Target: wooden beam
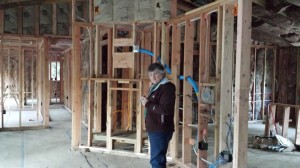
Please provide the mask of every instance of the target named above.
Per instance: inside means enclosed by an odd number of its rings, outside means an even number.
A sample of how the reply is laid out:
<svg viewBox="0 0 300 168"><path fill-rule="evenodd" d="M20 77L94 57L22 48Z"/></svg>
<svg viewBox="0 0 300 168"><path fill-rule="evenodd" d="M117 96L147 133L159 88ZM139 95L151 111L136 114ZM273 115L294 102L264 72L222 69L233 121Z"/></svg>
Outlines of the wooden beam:
<svg viewBox="0 0 300 168"><path fill-rule="evenodd" d="M245 167L247 164L247 156L248 134L248 118L249 96L249 90L250 68L250 59L251 37L251 27L252 5L251 1L238 0L238 7L239 5L237 24L236 61L235 89L235 104L236 110L234 113L234 132L233 163L233 167Z"/></svg>
<svg viewBox="0 0 300 168"><path fill-rule="evenodd" d="M267 48L265 48L264 51L263 67L263 73L261 87L262 96L261 111L261 115L262 119L265 119L265 92L266 88L265 90L266 80L266 72L267 74L266 68L267 58L266 60L267 54Z"/></svg>
<svg viewBox="0 0 300 168"><path fill-rule="evenodd" d="M113 104L112 100L116 100L115 96L113 96L117 94L113 94L110 88L111 88L111 83L113 82L109 81L107 83L107 105L106 126L106 147L108 150L112 150L113 148L113 142L111 138L112 136L112 118Z"/></svg>
<svg viewBox="0 0 300 168"><path fill-rule="evenodd" d="M297 120L296 124L296 128L295 143L296 145L300 145L300 108L296 108L295 110L297 119L296 122Z"/></svg>
<svg viewBox="0 0 300 168"><path fill-rule="evenodd" d="M139 99L136 99L136 110L137 108L136 115L136 132L137 130L136 135L137 133L136 140L136 147L135 152L141 153L142 148L143 136L142 138L143 126L142 128L143 124L143 111L141 103L140 104ZM143 88L142 86L144 85L142 81L140 81L138 85L139 90L136 96L139 97L143 96L142 95Z"/></svg>
<svg viewBox="0 0 300 168"><path fill-rule="evenodd" d="M81 91L80 70L80 27L76 26L73 26L72 36L73 38L73 47L72 54L73 52L72 59L72 90L74 91L72 94L72 148L76 148L80 145L81 129Z"/></svg>
<svg viewBox="0 0 300 168"><path fill-rule="evenodd" d="M94 90L95 82L93 81L88 81L89 88L88 97L88 110L87 108L88 114L88 145L89 147L92 146L93 135L94 123L94 97ZM96 62L95 64L95 60L94 47L95 41L93 37L94 27L91 27L89 33L89 42L90 40L89 47L89 67L90 67L89 71L89 75L91 78L96 77L95 68L94 69Z"/></svg>
<svg viewBox="0 0 300 168"><path fill-rule="evenodd" d="M81 138L81 102L82 97L81 86L81 82L80 78L81 70L80 66L81 64L81 60L80 53L81 55L80 38L80 27L73 24L72 29L72 74L71 72L72 78L72 129L72 134L71 147L74 148L78 148L80 144ZM76 7L75 6L75 0L72 1L72 6ZM75 8L72 8L72 14L75 14ZM72 17L74 20L75 15L71 15L74 17Z"/></svg>
<svg viewBox="0 0 300 168"><path fill-rule="evenodd" d="M289 123L290 111L290 107L284 107L283 123L282 128L282 136L286 138L287 138L288 132Z"/></svg>
<svg viewBox="0 0 300 168"><path fill-rule="evenodd" d="M43 61L42 67L43 71L42 77L43 79L42 90L43 94L42 103L43 116L44 120L44 126L47 127L49 126L49 113L50 95L50 89L49 72L49 51L49 40L50 39L46 38L44 40L44 50L42 55L43 55L42 61Z"/></svg>
<svg viewBox="0 0 300 168"><path fill-rule="evenodd" d="M205 15L207 14L203 13L200 16L200 27L198 35L199 35L199 86L200 94L204 86L200 83L208 83L209 77L210 75L208 70L210 63L209 64L209 59L210 55L207 54L210 52L206 51L210 49L206 46L208 46L210 38L210 33L209 29L210 21L210 15ZM207 119L202 116L203 115L198 115L198 140L200 141L204 141L204 138L207 139L207 123L208 123ZM206 166L201 159L202 158L206 160L207 158L207 151L203 150L198 150L197 160L197 164L199 168L203 168ZM209 106L203 102L203 100L199 98L198 107L198 114L200 114L204 112Z"/></svg>
<svg viewBox="0 0 300 168"><path fill-rule="evenodd" d="M107 56L107 73L109 77L113 77L114 73L113 75L113 68L112 70L113 64L113 59L112 59L114 47L113 49L113 39L115 31L114 33L113 30L114 29L108 29L108 41Z"/></svg>
<svg viewBox="0 0 300 168"><path fill-rule="evenodd" d="M18 52L19 62L18 66L19 66L18 72L19 76L17 77L19 77L18 81L19 87L19 110L20 108L19 113L19 127L23 126L22 125L22 113L21 113L24 106L23 107L24 103L24 51L21 47L20 45L21 43L21 38L19 38L19 45Z"/></svg>
<svg viewBox="0 0 300 168"><path fill-rule="evenodd" d="M300 50L298 47L297 58L297 71L296 75L297 73L296 90L296 104L299 105L300 105Z"/></svg>
<svg viewBox="0 0 300 168"><path fill-rule="evenodd" d="M4 54L3 41L3 37L2 35L0 39L1 47L0 45L1 49L0 47L1 52L0 53L1 53L0 60L0 67L1 73L0 71L1 87L0 85L1 94L0 92L1 96L0 102L1 107L0 111L1 115L1 128L4 128L4 113L3 115L4 107L4 65L3 67L4 63Z"/></svg>
<svg viewBox="0 0 300 168"><path fill-rule="evenodd" d="M153 34L153 54L154 56L152 58L152 62L156 62L158 53L157 52L158 48L157 50L157 43L158 39L157 41L158 37L157 38L158 30L158 23L156 22L152 23L154 24L153 29L154 27Z"/></svg>
<svg viewBox="0 0 300 168"><path fill-rule="evenodd" d="M273 67L272 80L272 103L276 102L275 101L275 97L276 89L275 85L276 77L276 73L277 57L277 49L273 49L274 53ZM299 79L299 80L297 80L298 82L300 79L300 64L299 65L300 61L300 56L299 56L300 54L298 54L297 61L297 75L298 73L297 79ZM300 86L300 82L299 82L299 86ZM296 92L299 93L300 96L300 92Z"/></svg>
<svg viewBox="0 0 300 168"><path fill-rule="evenodd" d="M161 49L161 62L162 64L166 63L168 66L168 61L169 59L166 52L167 48L168 46L169 48L169 44L167 47L166 44L167 46L166 41L166 33L167 35L166 31L167 27L166 29L166 25L163 21L162 23L162 27L161 36L161 45L160 43L161 47L160 45Z"/></svg>
<svg viewBox="0 0 300 168"><path fill-rule="evenodd" d="M180 37L181 27L174 23L172 26L172 57L171 55L172 61L171 59L172 63L172 75L173 83L175 84L176 88L176 95L180 94L179 93L180 88L178 76L180 73ZM175 124L175 130L173 134L173 137L170 143L170 150L171 156L173 159L177 159L178 158L179 138L179 124ZM174 121L175 123L179 123L179 98L176 98L175 102L174 117Z"/></svg>
<svg viewBox="0 0 300 168"><path fill-rule="evenodd" d="M227 145L228 141L227 139L228 133L233 131L231 127L228 126L228 123L230 126L233 118L232 114L232 90L233 82L232 84L233 74L233 67L234 45L234 18L233 13L235 0L228 0L224 5L223 14L224 18L223 16L222 49L221 74L221 88L220 95L221 93L220 102L220 128L219 135L220 133L219 151L230 151L233 149L228 149Z"/></svg>
<svg viewBox="0 0 300 168"><path fill-rule="evenodd" d="M187 80L184 80L183 87L183 110L187 113L183 113L182 144L183 142L182 149L182 159L183 163L191 163L192 146L191 146L189 142L191 137L192 137L192 130L189 126L192 122L192 101L189 97L193 95L193 89L191 85L189 84ZM194 35L194 22L192 22L186 19L185 24L185 28L184 49L184 77L191 76L193 76L193 57Z"/></svg>
<svg viewBox="0 0 300 168"><path fill-rule="evenodd" d="M95 92L94 102L95 104L94 109L95 113L94 128L95 132L101 132L102 130L102 83L96 82L95 85L96 85ZM102 66L103 65L102 58L102 47L99 43L101 39L102 41L102 36L100 33L100 28L97 24L96 26L96 30L95 45L95 61L94 68L96 75L95 73L95 77L100 77L100 74L102 74Z"/></svg>
<svg viewBox="0 0 300 168"><path fill-rule="evenodd" d="M256 120L255 115L255 109L256 105L255 101L256 99L256 81L255 83L256 79L256 70L257 66L256 68L257 60L257 51L258 51L256 47L254 49L254 60L253 65L254 63L253 72L253 79L252 94L252 119L253 121Z"/></svg>

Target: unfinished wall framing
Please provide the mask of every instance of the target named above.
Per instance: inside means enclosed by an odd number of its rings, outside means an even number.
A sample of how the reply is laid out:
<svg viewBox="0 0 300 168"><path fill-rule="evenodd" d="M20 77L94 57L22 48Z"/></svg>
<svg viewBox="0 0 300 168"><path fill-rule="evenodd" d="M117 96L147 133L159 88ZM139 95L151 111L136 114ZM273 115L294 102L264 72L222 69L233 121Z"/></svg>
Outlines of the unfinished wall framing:
<svg viewBox="0 0 300 168"><path fill-rule="evenodd" d="M107 151L111 153L119 153L131 155L147 156L147 144L143 122L143 109L137 101L138 97L146 92L148 80L145 74L147 66L161 56L163 62L171 67L172 72L169 76L176 85L178 94L182 93L183 98L178 97L175 110L175 132L170 147L170 154L175 161L184 167L188 167L194 164L200 167L205 167L201 159L207 160L207 151L201 151L196 148L195 143L208 139L208 122L213 119L216 124L215 129L215 149L215 157L224 147L225 143L221 143L226 135L219 128L221 110L219 106L223 104L230 104L230 102L219 102L221 85L220 78L229 71L224 74L222 64L222 56L227 54L232 61L233 57L233 19L224 18L233 14L227 11L233 8L233 3L224 3L228 6L225 11L223 2L218 1L209 5L187 13L182 17L172 19L167 24L163 22L141 22L137 23L123 22L96 25L94 65L89 65L95 69L95 77L81 78L82 82L86 81L93 92L88 93L90 98L96 98L88 112L88 136L87 143L80 142L80 132L77 126L80 122L79 115L74 122L73 135L78 138L72 139L72 146L97 150ZM215 98L212 103L200 99L202 93L194 91L190 82L192 79L201 90L210 89ZM151 59L142 52L134 53L132 46L137 45L154 53ZM217 37L212 42L211 35L212 20L216 26ZM80 32L75 28L76 32L73 36L74 45L79 45L79 38ZM222 118L221 128L228 129L226 125L226 118ZM221 43L227 37L232 40L231 43ZM80 57L79 51L73 50L73 56ZM225 48L232 48L227 51L222 51L222 45L226 44ZM221 29L227 23L228 32ZM79 79L78 73L73 72L74 78ZM81 109L78 103L71 108ZM78 94L72 103L79 101ZM198 106L193 106L199 97ZM213 65L216 69L211 70L209 65ZM183 75L183 82L177 77ZM182 139L179 139L179 132L182 132ZM181 109L180 107L179 100L183 100ZM121 144L130 144L125 147ZM75 27L82 25L78 23ZM212 115L214 110L216 116Z"/></svg>
<svg viewBox="0 0 300 168"><path fill-rule="evenodd" d="M1 129L5 130L28 129L42 126L47 127L48 125L47 121L48 109L41 105L39 105L39 102L44 102L44 100L40 100L40 94L46 92L40 88L45 75L40 74L41 69L38 69L41 59L39 54L41 49L38 44L42 40L38 38L10 36L6 35L7 36L1 36L1 63L2 67L1 80L1 125Z"/></svg>

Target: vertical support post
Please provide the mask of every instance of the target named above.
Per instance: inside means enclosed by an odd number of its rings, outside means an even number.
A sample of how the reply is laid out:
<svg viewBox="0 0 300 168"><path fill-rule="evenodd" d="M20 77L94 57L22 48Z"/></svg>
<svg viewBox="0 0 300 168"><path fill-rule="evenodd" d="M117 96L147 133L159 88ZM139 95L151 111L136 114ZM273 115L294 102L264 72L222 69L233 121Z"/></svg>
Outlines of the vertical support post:
<svg viewBox="0 0 300 168"><path fill-rule="evenodd" d="M203 84L202 86L201 83L207 83L209 79L210 74L209 73L208 68L210 64L209 62L209 58L210 56L208 55L209 51L205 51L210 49L208 48L207 47L208 43L208 39L210 39L210 30L209 26L210 22L210 15L205 14L207 13L202 13L201 16L199 34L200 35L199 40L199 57L200 55L199 61L200 59L199 66L200 64L199 71L199 91L201 92L203 88ZM199 98L198 107L198 140L200 141L207 137L207 134L204 133L207 132L207 119L200 115L202 111L202 114L206 109L207 111L207 107L202 107L206 105L205 104L202 99ZM203 162L200 158L207 159L207 151L202 150L198 150L197 160L197 164L199 168L204 168L206 165L201 162Z"/></svg>
<svg viewBox="0 0 300 168"><path fill-rule="evenodd" d="M53 6L52 9L52 29L53 35L57 35L57 3L53 3L52 6Z"/></svg>
<svg viewBox="0 0 300 168"><path fill-rule="evenodd" d="M44 51L42 55L43 55L42 62L43 62L42 66L44 70L43 71L42 77L43 79L42 89L43 93L42 104L43 102L42 106L44 122L44 127L48 127L49 125L49 112L50 94L50 88L49 71L49 40L50 39L46 38L44 40Z"/></svg>
<svg viewBox="0 0 300 168"><path fill-rule="evenodd" d="M177 27L177 23L173 23L172 28L172 74L171 73L174 85L175 83L176 89L176 95L180 94L179 93L179 82L178 75L180 72L180 44L181 46L180 39L180 31L181 29L178 25ZM176 98L175 102L174 115L175 129L173 137L171 141L170 146L171 157L175 159L178 158L178 153L179 127L178 122L179 124L179 98Z"/></svg>
<svg viewBox="0 0 300 168"><path fill-rule="evenodd" d="M153 39L152 36L153 33L151 32L145 32L145 40L144 38L145 43L144 41L145 45L144 48L150 50L151 50L151 43ZM142 73L144 79L145 77L147 72L147 68L151 63L152 62L151 59L153 60L153 58L152 58L147 55L147 56L144 57L144 73ZM147 93L147 89L149 88L145 87L144 86L145 90L143 93ZM155 52L154 49L153 52Z"/></svg>
<svg viewBox="0 0 300 168"><path fill-rule="evenodd" d="M158 30L158 23L156 22L154 22L154 26L152 27L154 27L153 34L153 53L152 62L156 62L158 53L157 52L157 40L158 36L157 38Z"/></svg>
<svg viewBox="0 0 300 168"><path fill-rule="evenodd" d="M136 141L136 146L135 153L141 153L142 149L142 141L143 143L142 135L142 131L143 131L142 127L142 123L143 119L142 114L143 113L141 104L138 100L140 99L136 99L136 130L137 131L136 136L137 134L136 138L137 142ZM139 91L137 93L137 97L141 97L142 96L143 82L141 79L138 84Z"/></svg>
<svg viewBox="0 0 300 168"><path fill-rule="evenodd" d="M93 135L93 131L94 115L93 103L94 95L94 81L92 80L88 80L89 91L88 104L88 111L87 109L88 113L88 142L87 144L89 147L92 146Z"/></svg>
<svg viewBox="0 0 300 168"><path fill-rule="evenodd" d="M140 71L141 75L140 78L143 79L145 78L144 74L146 73L145 70L145 59L146 61L145 56L145 54L143 53L139 53L140 55L140 62L141 66L140 67ZM140 39L139 38L140 42L140 47L145 49L145 38L146 34L143 30L143 32L141 32L139 37Z"/></svg>
<svg viewBox="0 0 300 168"><path fill-rule="evenodd" d="M100 82L95 82L94 106L95 115L94 126L94 131L97 132L101 132L102 130L102 121L101 123L102 117L102 83ZM102 72L102 45L99 44L100 38L102 41L102 36L100 36L100 30L98 25L96 25L96 29L95 46L95 68L94 66L95 73L95 77L99 77Z"/></svg>
<svg viewBox="0 0 300 168"><path fill-rule="evenodd" d="M110 88L112 84L111 85L111 81L107 81L107 113L106 128L107 126L106 131L106 147L108 150L112 150L113 148L113 143L111 138L112 134L112 104L111 100L114 99L113 96L115 94L113 94L111 89Z"/></svg>
<svg viewBox="0 0 300 168"><path fill-rule="evenodd" d="M93 80L89 80L88 82L89 86L88 105L88 110L87 108L88 114L88 146L91 146L92 144L93 137L94 115L94 87L95 83ZM93 37L94 37L93 33L94 27L92 26L87 28L90 29L89 34L89 56L89 62L90 68L89 73L89 77L92 78L96 76L95 73L95 64L94 66L95 61L94 46L95 42ZM92 19L93 18L89 17L90 22ZM91 5L91 1L89 1L90 6ZM91 17L91 12L90 10L90 15Z"/></svg>
<svg viewBox="0 0 300 168"><path fill-rule="evenodd" d="M300 49L298 49L297 56L297 75L296 92L296 104L299 105L300 105ZM300 108L296 108L295 110L296 118L296 128L295 143L296 145L300 145Z"/></svg>
<svg viewBox="0 0 300 168"><path fill-rule="evenodd" d="M296 104L299 105L300 105L300 49L298 49L297 56L297 75L296 90Z"/></svg>
<svg viewBox="0 0 300 168"><path fill-rule="evenodd" d="M72 0L72 30L72 74L71 72L72 78L72 90L74 91L72 94L72 134L71 147L74 148L78 148L81 140L81 102L82 96L81 87L80 72L81 58L80 53L81 55L80 48L80 27L75 24L75 7L76 1Z"/></svg>
<svg viewBox="0 0 300 168"><path fill-rule="evenodd" d="M161 40L161 62L164 63L168 64L168 59L167 61L168 57L166 51L167 50L166 41L166 28L167 30L166 25L163 21L162 23L162 27Z"/></svg>
<svg viewBox="0 0 300 168"><path fill-rule="evenodd" d="M252 96L253 94L252 99L252 120L255 120L255 111L256 101L255 103L256 99L256 70L257 54L257 49L255 46L254 53L254 66L253 79Z"/></svg>
<svg viewBox="0 0 300 168"><path fill-rule="evenodd" d="M276 49L272 49L274 50L274 54L273 69L272 84L272 101L274 104L275 100L276 87L275 89L276 74L277 56L277 51ZM299 81L300 81L300 54L298 54L297 61L297 81ZM299 86L299 87L296 88L299 88L299 90L297 90L298 95L300 96L300 86L300 82L298 82L297 86ZM300 98L299 100L299 105L300 103ZM297 97L296 98L297 100Z"/></svg>
<svg viewBox="0 0 300 168"><path fill-rule="evenodd" d="M113 73L114 73L112 66L113 68L112 62L113 64L113 59L112 61L114 47L113 46L113 39L115 35L114 29L108 29L108 44L107 44L108 46L107 53L108 51L107 56L107 62L108 66L107 66L108 68L107 73L108 71L108 75L111 79L114 75Z"/></svg>
<svg viewBox="0 0 300 168"><path fill-rule="evenodd" d="M183 96L184 94L183 103L183 110L187 113L183 113L183 118L182 143L183 141L182 150L182 159L183 163L190 163L191 161L191 157L192 147L189 143L189 141L192 136L192 131L190 127L189 126L192 122L192 103L193 103L191 98L193 93L192 91L193 89L191 85L186 81L188 80L184 80L183 87ZM184 77L191 76L192 76L193 70L193 59L194 31L194 22L189 21L191 20L186 20L185 23L185 30L184 49L185 47L184 54Z"/></svg>
<svg viewBox="0 0 300 168"><path fill-rule="evenodd" d="M76 25L73 22L72 41L72 74L72 91L73 89L72 96L72 148L76 148L78 147L80 143L81 133L81 104L82 94L81 90L80 69L81 56L80 58L80 27Z"/></svg>
<svg viewBox="0 0 300 168"><path fill-rule="evenodd" d="M250 67L250 59L251 37L251 28L252 6L252 1L238 0L238 4L239 8L238 12L237 29L236 65L235 86L235 98L236 104L234 114L234 120L235 118L234 127L234 135L233 167L245 167L247 164L247 154L248 132L248 124L244 124L248 122L249 91Z"/></svg>
<svg viewBox="0 0 300 168"><path fill-rule="evenodd" d="M230 151L233 149L228 149L226 144L227 140L227 133L233 131L227 124L231 125L232 114L232 88L233 84L231 79L233 79L233 67L234 45L234 18L233 14L234 6L234 0L230 0L224 5L223 14L223 24L222 45L221 68L221 88L220 95L221 93L220 100L220 134L219 151ZM215 153L216 157L218 153Z"/></svg>
<svg viewBox="0 0 300 168"><path fill-rule="evenodd" d="M222 73L221 65L223 48L223 44L222 46L224 36L223 33L223 10L224 10L222 6L219 6L218 9L218 15L217 30L217 34L216 53L216 84L214 92L215 92L215 116L214 121L215 119L215 125L214 132L215 130L214 137L214 157L216 158L219 153L220 147L219 143L221 142L220 139L220 114L221 86L221 71Z"/></svg>
<svg viewBox="0 0 300 168"><path fill-rule="evenodd" d="M266 81L265 83L266 77L266 62L267 52L267 48L265 48L263 64L263 73L262 84L261 88L262 86L262 99L261 112L261 116L263 120L265 117L265 87Z"/></svg>
<svg viewBox="0 0 300 168"><path fill-rule="evenodd" d="M64 101L64 95L65 91L64 86L65 81L63 80L66 78L61 78L65 76L64 75L63 73L65 72L64 67L65 69L64 64L64 59L61 59L60 62L60 78L61 76L60 81L60 103L64 103L62 104L66 103Z"/></svg>
<svg viewBox="0 0 300 168"><path fill-rule="evenodd" d="M296 108L295 110L297 119L296 126L296 130L295 143L296 145L300 145L300 108Z"/></svg>
<svg viewBox="0 0 300 168"><path fill-rule="evenodd" d="M277 124L275 123L276 109L276 105L271 104L271 107L268 112L266 125L265 126L265 136L270 136L270 134L271 126Z"/></svg>
<svg viewBox="0 0 300 168"><path fill-rule="evenodd" d="M290 111L290 107L284 107L284 112L283 121L282 132L282 136L286 138L287 138L288 132L289 123Z"/></svg>
<svg viewBox="0 0 300 168"><path fill-rule="evenodd" d="M1 107L0 111L1 115L1 128L4 128L4 113L3 115L4 107L4 89L3 91L4 87L4 58L3 41L3 36L1 36L0 40L1 46L0 46L1 51L0 54L1 52L0 59L0 72L1 70L0 74L1 84L0 88L1 92L1 105L0 103ZM1 10L0 12L0 17L1 15ZM4 20L0 21L1 22ZM1 30L1 26L0 28Z"/></svg>
<svg viewBox="0 0 300 168"><path fill-rule="evenodd" d="M36 66L36 77L37 75L36 79L37 95L37 121L40 122L41 115L42 109L42 104L41 100L42 96L41 89L42 82L41 75L41 70L42 72L41 68L42 66L41 59L42 55L41 51L41 47L39 47L38 42L43 43L45 42L43 41L37 40L36 47L37 51Z"/></svg>
<svg viewBox="0 0 300 168"><path fill-rule="evenodd" d="M23 126L22 125L22 111L24 103L24 51L21 46L21 38L19 38L19 49L18 47L19 54L18 52L19 58L19 109L20 107L19 114L19 127Z"/></svg>

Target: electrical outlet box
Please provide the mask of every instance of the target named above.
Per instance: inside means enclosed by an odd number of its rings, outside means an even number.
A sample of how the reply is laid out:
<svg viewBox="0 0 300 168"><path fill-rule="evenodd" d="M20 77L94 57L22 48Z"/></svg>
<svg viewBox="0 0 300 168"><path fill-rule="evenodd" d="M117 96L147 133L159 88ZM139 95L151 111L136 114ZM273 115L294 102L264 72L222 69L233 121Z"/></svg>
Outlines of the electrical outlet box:
<svg viewBox="0 0 300 168"><path fill-rule="evenodd" d="M198 144L199 151L200 150L208 150L208 143L204 142L205 141L200 141Z"/></svg>

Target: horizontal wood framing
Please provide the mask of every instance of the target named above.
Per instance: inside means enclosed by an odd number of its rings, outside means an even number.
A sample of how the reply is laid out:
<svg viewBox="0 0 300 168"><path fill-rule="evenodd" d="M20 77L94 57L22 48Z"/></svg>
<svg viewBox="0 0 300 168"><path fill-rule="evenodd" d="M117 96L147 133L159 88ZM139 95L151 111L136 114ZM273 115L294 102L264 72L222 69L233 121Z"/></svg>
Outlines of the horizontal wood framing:
<svg viewBox="0 0 300 168"><path fill-rule="evenodd" d="M299 117L300 111L300 105L295 105L279 103L270 103L269 106L268 110L267 119L268 119L265 125L265 136L270 136L270 132L274 130L271 130L271 128L275 127L276 129L277 120L275 119L276 113L284 113L282 121L277 121L281 123L282 123L282 132L276 132L276 134L282 135L282 136L287 138L289 125L290 119L290 109L293 108L295 109L296 115L296 122L295 141L296 145L300 145L300 131L299 133L300 127L300 121ZM283 107L283 111L279 111L277 107ZM276 131L278 131L277 128Z"/></svg>

